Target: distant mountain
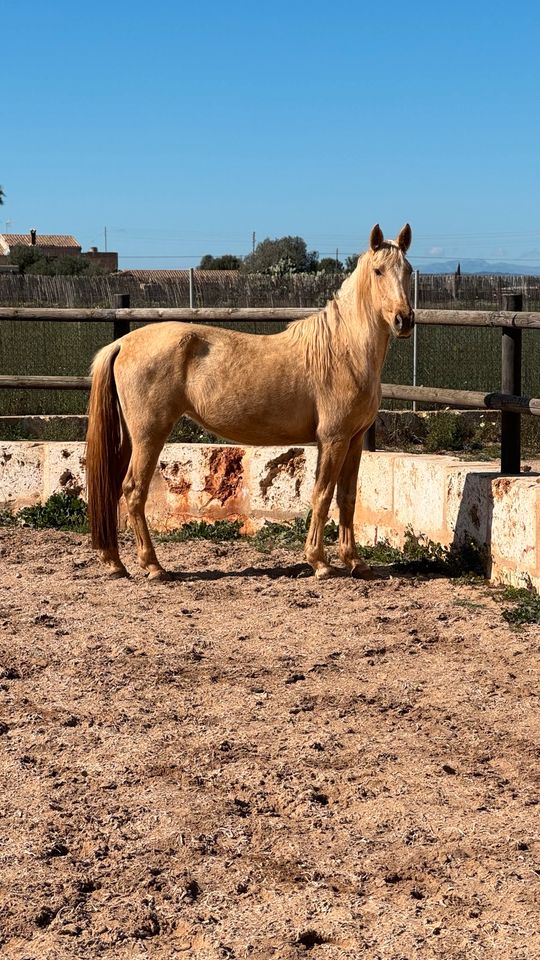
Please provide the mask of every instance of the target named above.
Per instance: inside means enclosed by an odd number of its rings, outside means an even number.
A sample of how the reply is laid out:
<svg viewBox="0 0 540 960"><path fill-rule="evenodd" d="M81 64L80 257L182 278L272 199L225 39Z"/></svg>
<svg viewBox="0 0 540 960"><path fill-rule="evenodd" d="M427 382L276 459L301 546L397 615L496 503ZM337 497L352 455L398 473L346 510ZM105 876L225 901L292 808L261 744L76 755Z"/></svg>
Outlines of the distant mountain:
<svg viewBox="0 0 540 960"><path fill-rule="evenodd" d="M420 273L437 274L454 274L459 263L462 274L503 275L519 275L540 276L540 264L527 263L523 264L499 261L493 262L480 259L454 259L445 261L414 263L414 255L411 260Z"/></svg>

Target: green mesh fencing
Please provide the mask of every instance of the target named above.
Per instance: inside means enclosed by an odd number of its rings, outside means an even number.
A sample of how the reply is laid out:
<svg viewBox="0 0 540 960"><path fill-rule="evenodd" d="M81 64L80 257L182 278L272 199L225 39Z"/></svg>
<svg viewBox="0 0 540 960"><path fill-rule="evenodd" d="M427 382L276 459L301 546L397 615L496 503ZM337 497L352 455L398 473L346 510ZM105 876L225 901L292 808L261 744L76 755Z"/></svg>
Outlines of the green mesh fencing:
<svg viewBox="0 0 540 960"><path fill-rule="evenodd" d="M0 321L0 375L87 375L93 354L113 337L112 322ZM501 329L418 326L417 331L417 385L485 391L500 389ZM182 282L140 284L119 276L108 278L0 277L0 304L8 306L111 306L116 292L129 292L132 306L189 306L189 284L185 277ZM277 278L261 276L219 277L204 282L198 277L195 290L197 306L264 307L293 306L321 308L340 284L340 279L328 273ZM540 310L540 277L447 277L422 275L419 287L419 307L453 309L502 309L502 296L511 289L523 293L523 310ZM0 415L47 414L84 414L88 395L83 391L0 390ZM391 342L382 376L383 381L410 385L413 381L413 338ZM523 394L540 397L540 331L524 330L523 335ZM277 333L284 324L259 322L250 324L217 324L254 333ZM399 400L393 406L408 406Z"/></svg>

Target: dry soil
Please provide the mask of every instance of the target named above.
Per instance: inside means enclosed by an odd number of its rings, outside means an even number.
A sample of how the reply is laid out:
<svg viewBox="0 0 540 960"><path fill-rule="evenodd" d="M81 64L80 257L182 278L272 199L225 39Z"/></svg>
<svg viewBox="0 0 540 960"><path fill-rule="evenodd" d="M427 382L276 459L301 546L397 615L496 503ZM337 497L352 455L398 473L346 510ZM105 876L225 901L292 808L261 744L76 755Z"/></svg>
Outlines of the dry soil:
<svg viewBox="0 0 540 960"><path fill-rule="evenodd" d="M107 581L83 536L9 528L0 532L0 745L2 796L0 815L0 954L10 960L228 958L409 960L416 958L540 958L540 853L538 669L539 627L509 627L493 590L442 579L411 579L382 573L370 584L343 577L319 584L292 553L258 554L250 544L163 544L161 555L177 575L169 584L149 583L137 572L130 581Z"/></svg>

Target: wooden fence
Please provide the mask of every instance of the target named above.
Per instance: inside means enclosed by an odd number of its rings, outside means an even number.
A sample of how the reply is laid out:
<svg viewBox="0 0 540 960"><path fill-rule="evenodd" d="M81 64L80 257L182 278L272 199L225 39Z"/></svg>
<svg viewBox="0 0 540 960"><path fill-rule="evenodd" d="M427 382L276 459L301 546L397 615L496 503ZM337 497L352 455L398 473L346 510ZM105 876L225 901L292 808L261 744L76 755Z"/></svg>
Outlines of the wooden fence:
<svg viewBox="0 0 540 960"><path fill-rule="evenodd" d="M466 391L396 384L382 384L382 398L431 403L459 409L501 410L501 472L509 474L520 474L520 418L523 414L540 416L540 399L521 395L521 366L522 360L521 333L523 329L540 329L540 312L522 312L522 294L505 294L504 311L416 310L416 322L421 325L468 327L476 326L501 328L501 388L499 392ZM151 323L165 320L216 323L290 322L313 313L313 308L284 307L280 308L129 308L129 297L119 294L114 308L74 308L0 307L0 320L21 321L49 320L59 322L112 322L114 340L128 332L132 323ZM88 377L0 376L0 389L89 390L91 381ZM366 449L375 450L375 434L373 426L366 437Z"/></svg>

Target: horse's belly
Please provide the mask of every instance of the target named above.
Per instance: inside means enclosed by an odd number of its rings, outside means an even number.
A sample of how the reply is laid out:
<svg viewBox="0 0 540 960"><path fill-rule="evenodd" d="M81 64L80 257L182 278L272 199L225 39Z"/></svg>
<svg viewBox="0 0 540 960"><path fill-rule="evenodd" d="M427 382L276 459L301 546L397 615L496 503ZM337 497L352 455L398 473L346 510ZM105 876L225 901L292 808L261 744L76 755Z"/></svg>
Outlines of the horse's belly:
<svg viewBox="0 0 540 960"><path fill-rule="evenodd" d="M186 414L206 429L220 437L240 443L252 445L283 445L313 442L315 438L315 420L312 403L293 403L275 398L268 402L255 397L236 397L231 401L230 397L219 397L215 396L186 410Z"/></svg>

